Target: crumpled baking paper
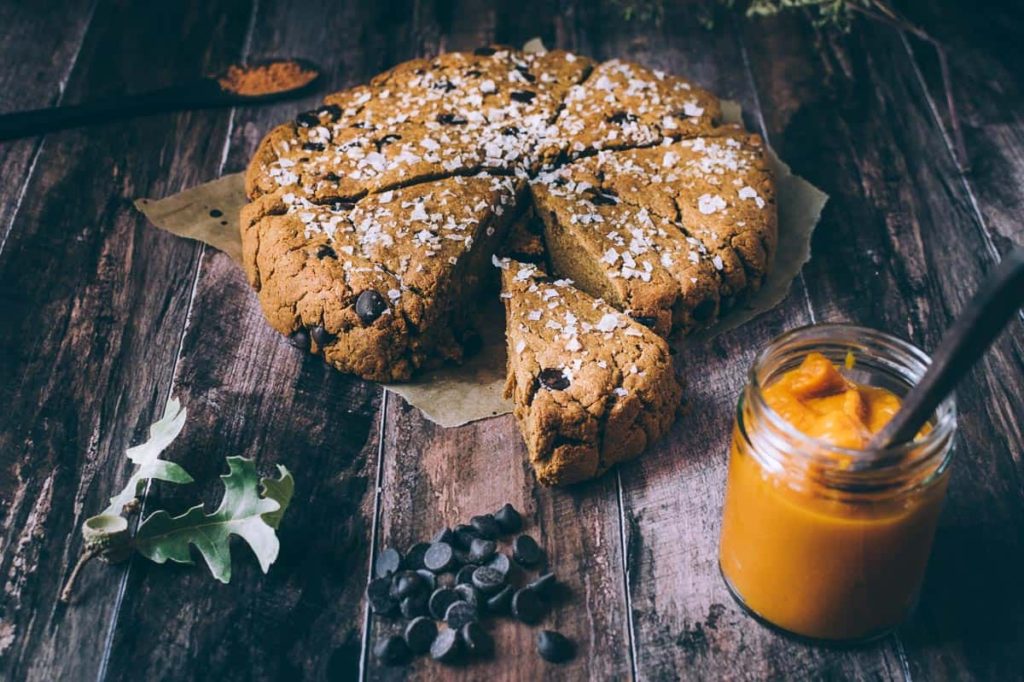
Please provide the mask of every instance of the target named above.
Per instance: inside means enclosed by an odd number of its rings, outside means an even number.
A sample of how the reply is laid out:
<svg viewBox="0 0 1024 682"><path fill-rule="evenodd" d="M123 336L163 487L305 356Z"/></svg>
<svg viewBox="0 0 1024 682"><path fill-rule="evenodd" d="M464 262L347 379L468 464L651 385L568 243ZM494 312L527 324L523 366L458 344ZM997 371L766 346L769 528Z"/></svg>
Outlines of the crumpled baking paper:
<svg viewBox="0 0 1024 682"><path fill-rule="evenodd" d="M412 382L386 385L387 390L393 391L421 410L428 419L444 427L451 427L510 412L513 404L502 396L505 380L505 353L503 307L496 297L480 311L478 325L483 343L480 351L461 365L444 367L421 374ZM775 176L779 222L779 243L774 267L760 290L742 307L735 309L711 328L682 340L681 345L704 342L722 332L736 327L773 308L787 296L792 282L809 259L811 238L828 196L800 177L793 175L769 147L768 157ZM241 248L239 214L246 201L242 174L232 174L162 199L137 199L135 205L156 226L178 236L198 240L227 254L241 267ZM722 101L725 122L742 123L740 107L736 102Z"/></svg>

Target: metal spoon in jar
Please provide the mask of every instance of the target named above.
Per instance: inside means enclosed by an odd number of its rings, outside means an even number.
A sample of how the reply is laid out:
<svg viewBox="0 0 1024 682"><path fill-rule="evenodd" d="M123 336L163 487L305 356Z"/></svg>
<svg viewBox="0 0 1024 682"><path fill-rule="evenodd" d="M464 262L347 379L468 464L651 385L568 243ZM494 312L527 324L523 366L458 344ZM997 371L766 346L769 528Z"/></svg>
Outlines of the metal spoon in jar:
<svg viewBox="0 0 1024 682"><path fill-rule="evenodd" d="M870 450L885 449L912 440L932 415L938 406L982 355L1014 315L1024 304L1024 247L1017 246L1005 256L996 270L987 280L945 334L925 374L906 396L900 409L881 431L876 434L868 446Z"/></svg>
<svg viewBox="0 0 1024 682"><path fill-rule="evenodd" d="M41 134L56 130L110 121L142 115L181 110L226 107L267 102L300 95L310 90L319 78L321 71L314 63L298 59L274 59L246 65L233 65L220 74L197 79L190 82L147 92L120 95L83 104L9 113L0 115L0 141Z"/></svg>

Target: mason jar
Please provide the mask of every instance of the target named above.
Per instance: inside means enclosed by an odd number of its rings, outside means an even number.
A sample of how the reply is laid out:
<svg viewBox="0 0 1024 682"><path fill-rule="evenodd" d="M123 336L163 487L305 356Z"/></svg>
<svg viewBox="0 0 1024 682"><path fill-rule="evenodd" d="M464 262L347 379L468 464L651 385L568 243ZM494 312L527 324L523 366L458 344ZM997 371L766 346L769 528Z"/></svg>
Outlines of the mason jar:
<svg viewBox="0 0 1024 682"><path fill-rule="evenodd" d="M885 389L902 398L922 377L931 359L915 346L877 330L842 324L822 324L796 329L777 338L756 358L738 402L733 433L720 540L720 570L730 590L743 606L768 623L800 636L831 640L857 640L880 636L901 623L914 607L922 582L946 490L956 428L956 408L953 396L944 401L915 441L887 449L846 449L803 434L767 405L762 391L814 351L825 355L851 382Z"/></svg>

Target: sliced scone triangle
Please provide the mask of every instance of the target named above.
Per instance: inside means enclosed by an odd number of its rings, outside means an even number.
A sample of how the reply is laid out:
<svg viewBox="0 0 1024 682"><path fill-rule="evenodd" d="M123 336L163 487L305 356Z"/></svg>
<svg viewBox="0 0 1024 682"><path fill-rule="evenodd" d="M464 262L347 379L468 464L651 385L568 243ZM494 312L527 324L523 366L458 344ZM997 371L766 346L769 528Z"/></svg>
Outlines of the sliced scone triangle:
<svg viewBox="0 0 1024 682"><path fill-rule="evenodd" d="M615 464L633 458L666 433L679 410L682 388L675 374L667 343L656 334L603 302L580 291L568 280L548 278L538 266L505 259L495 261L502 270L502 295L506 310L506 337L508 348L508 377L505 394L514 400L514 413L527 444L530 460L539 481L547 485L569 484L597 476Z"/></svg>

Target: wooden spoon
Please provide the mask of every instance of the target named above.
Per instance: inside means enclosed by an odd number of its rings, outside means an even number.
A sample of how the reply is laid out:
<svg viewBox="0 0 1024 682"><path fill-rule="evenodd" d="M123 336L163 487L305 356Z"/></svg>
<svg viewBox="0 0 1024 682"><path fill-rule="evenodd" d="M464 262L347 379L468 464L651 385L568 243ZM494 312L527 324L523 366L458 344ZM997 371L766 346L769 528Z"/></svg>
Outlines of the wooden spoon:
<svg viewBox="0 0 1024 682"><path fill-rule="evenodd" d="M147 92L121 95L85 104L17 112L0 115L0 141L36 135L56 130L150 114L180 110L227 107L267 102L297 96L309 91L318 82L321 71L318 66L308 61L296 59L277 59L256 63L244 68L270 67L276 64L296 64L304 75L298 85L277 85L258 94L243 94L228 87L228 72L198 79L190 82Z"/></svg>
<svg viewBox="0 0 1024 682"><path fill-rule="evenodd" d="M900 409L892 419L870 442L869 449L882 449L900 445L913 439L937 408L980 357L1024 303L1024 247L1018 246L1005 256L997 269L987 280L944 336L925 374L906 396Z"/></svg>

